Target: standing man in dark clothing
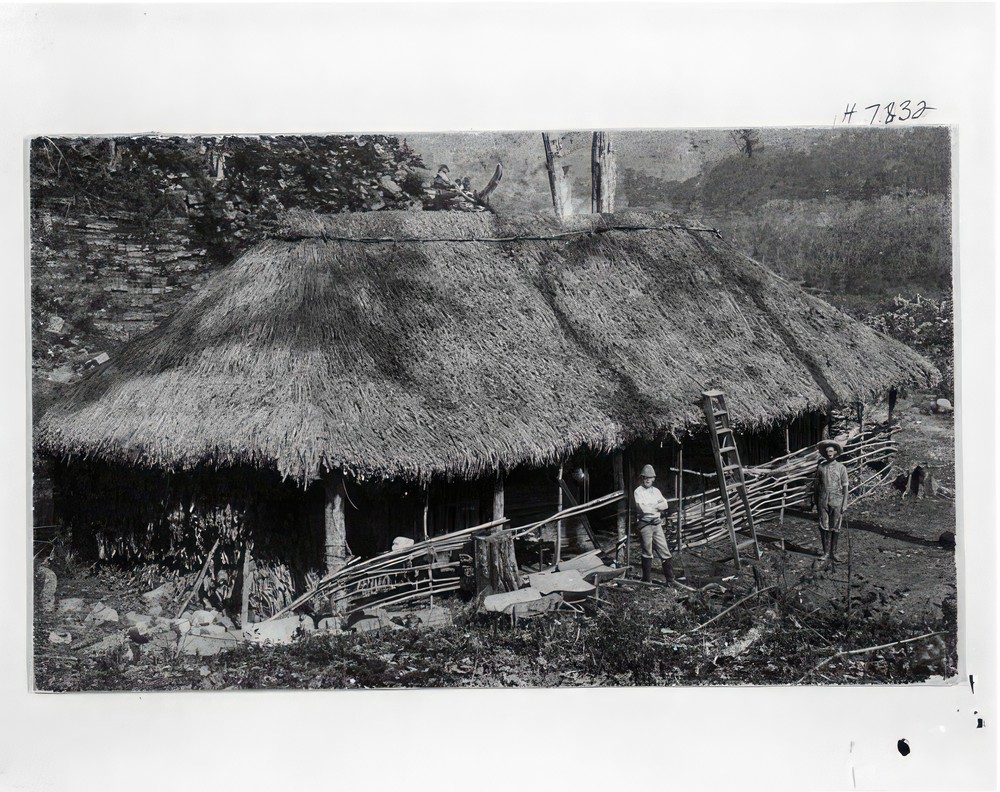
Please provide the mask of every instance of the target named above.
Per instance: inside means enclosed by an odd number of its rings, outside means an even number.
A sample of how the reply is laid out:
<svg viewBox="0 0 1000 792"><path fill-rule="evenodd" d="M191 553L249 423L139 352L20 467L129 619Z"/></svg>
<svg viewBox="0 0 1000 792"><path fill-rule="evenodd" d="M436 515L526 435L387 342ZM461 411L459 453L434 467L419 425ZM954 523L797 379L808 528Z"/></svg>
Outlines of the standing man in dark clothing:
<svg viewBox="0 0 1000 792"><path fill-rule="evenodd" d="M815 489L819 518L819 528L823 553L821 561L843 562L844 558L836 553L838 539L848 495L849 484L847 468L836 459L842 451L841 445L834 440L824 440L817 446L820 457L815 477Z"/></svg>

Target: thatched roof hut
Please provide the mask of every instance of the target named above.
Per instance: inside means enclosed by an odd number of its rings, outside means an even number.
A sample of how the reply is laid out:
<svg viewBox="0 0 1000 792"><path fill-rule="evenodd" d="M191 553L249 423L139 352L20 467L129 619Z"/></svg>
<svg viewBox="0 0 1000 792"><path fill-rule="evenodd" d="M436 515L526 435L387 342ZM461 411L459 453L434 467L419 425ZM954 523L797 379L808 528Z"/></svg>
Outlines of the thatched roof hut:
<svg viewBox="0 0 1000 792"><path fill-rule="evenodd" d="M830 405L881 397L889 386L933 382L937 371L919 355L863 326L733 249L712 230L690 226L664 214L591 215L566 218L500 217L490 214L382 212L328 217L293 215L278 235L258 245L214 277L165 324L124 348L118 358L84 382L67 402L51 408L39 425L38 442L51 453L169 469L250 464L271 468L305 483L327 468L362 477L424 479L439 475L470 477L501 468L550 462L577 447L612 450L633 440L677 434L702 421L698 395L708 387L725 390L734 416L744 429L763 428Z"/></svg>

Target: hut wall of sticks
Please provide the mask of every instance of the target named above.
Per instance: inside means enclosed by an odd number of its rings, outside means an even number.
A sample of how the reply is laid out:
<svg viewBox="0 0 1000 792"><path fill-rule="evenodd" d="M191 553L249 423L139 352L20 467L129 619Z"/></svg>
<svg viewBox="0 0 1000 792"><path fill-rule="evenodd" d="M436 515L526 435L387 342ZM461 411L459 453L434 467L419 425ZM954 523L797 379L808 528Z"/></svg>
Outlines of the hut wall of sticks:
<svg viewBox="0 0 1000 792"><path fill-rule="evenodd" d="M169 320L130 344L39 418L34 439L38 453L58 460L59 512L74 528L116 538L104 550L129 558L139 546L195 566L214 526L245 558L274 556L296 566L291 588L298 591L307 575L333 575L352 558L384 552L397 535L417 539L463 531L499 514L520 525L630 485L620 453L672 447L703 427L698 395L707 388L725 390L750 465L765 463L789 423L799 441L814 442L832 405L880 402L892 386L931 385L939 376L933 366L908 348L865 327L735 250L704 224L659 213L507 218L490 213L373 212L333 217L291 214L281 229L217 274Z"/></svg>

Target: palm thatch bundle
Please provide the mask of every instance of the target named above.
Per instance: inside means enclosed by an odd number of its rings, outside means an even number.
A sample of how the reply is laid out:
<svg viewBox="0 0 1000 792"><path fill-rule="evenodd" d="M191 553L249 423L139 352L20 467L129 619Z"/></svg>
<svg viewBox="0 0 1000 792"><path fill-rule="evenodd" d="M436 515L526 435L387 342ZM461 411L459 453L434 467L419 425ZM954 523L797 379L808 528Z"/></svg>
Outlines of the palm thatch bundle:
<svg viewBox="0 0 1000 792"><path fill-rule="evenodd" d="M305 482L337 467L354 476L425 480L433 476L469 477L522 464L546 464L581 446L604 452L637 440L679 435L702 421L698 395L709 387L724 390L742 430L760 429L833 404L880 398L889 386L933 382L938 372L923 358L803 292L729 246L711 229L692 227L664 214L590 215L563 219L458 213L379 212L331 217L292 215L275 238L262 242L214 277L172 319L124 348L118 358L81 384L69 401L52 407L39 423L38 442L51 453L176 470L199 466L260 465Z"/></svg>

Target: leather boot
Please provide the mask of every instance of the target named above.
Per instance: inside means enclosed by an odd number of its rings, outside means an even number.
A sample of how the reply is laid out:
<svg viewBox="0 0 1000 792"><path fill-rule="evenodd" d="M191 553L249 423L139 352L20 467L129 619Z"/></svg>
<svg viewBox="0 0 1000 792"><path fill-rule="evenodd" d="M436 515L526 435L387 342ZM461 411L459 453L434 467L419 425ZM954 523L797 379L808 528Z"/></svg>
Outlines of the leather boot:
<svg viewBox="0 0 1000 792"><path fill-rule="evenodd" d="M844 555L836 553L839 533L835 531L830 533L830 551L829 556L831 560L837 563L842 563L846 561L846 557Z"/></svg>
<svg viewBox="0 0 1000 792"><path fill-rule="evenodd" d="M819 560L823 561L828 560L830 556L830 539L829 541L830 532L825 530L819 529L822 548L822 553Z"/></svg>
<svg viewBox="0 0 1000 792"><path fill-rule="evenodd" d="M641 557L642 571L642 582L652 582L651 574L652 564L652 558Z"/></svg>
<svg viewBox="0 0 1000 792"><path fill-rule="evenodd" d="M662 563L662 567L666 586L672 586L674 582L674 578L671 559L665 559Z"/></svg>

